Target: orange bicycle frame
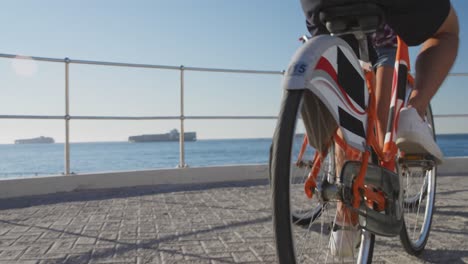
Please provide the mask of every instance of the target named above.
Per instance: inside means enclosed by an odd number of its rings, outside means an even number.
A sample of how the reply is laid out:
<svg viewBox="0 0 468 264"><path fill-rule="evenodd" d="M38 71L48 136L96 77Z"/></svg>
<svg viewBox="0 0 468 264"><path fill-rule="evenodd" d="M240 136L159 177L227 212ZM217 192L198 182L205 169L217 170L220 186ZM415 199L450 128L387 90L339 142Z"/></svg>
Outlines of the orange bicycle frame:
<svg viewBox="0 0 468 264"><path fill-rule="evenodd" d="M352 206L357 209L361 203L361 192L370 201L375 201L379 204L382 204L382 197L366 188L365 189L364 183L372 148L380 161L382 166L393 171L395 168L395 160L398 150L395 142L400 109L405 105L406 87L407 84L414 85L414 78L409 74L410 66L408 47L404 41L398 37L398 44L394 71L393 76L391 98L387 128L382 149L380 140L375 133L377 126L377 108L375 96L375 75L373 71L365 71L365 76L369 93L369 101L367 110L368 118L366 140L367 149L362 153L348 145L344 140L335 133L335 144L343 149L347 158L356 160L360 153L361 167L353 185L353 194L354 198ZM305 183L305 192L308 197L312 198L312 191L316 186L316 180L321 166L322 160L326 153L316 153L312 164L312 168L308 178ZM299 156L303 156L307 142L308 142L306 135Z"/></svg>

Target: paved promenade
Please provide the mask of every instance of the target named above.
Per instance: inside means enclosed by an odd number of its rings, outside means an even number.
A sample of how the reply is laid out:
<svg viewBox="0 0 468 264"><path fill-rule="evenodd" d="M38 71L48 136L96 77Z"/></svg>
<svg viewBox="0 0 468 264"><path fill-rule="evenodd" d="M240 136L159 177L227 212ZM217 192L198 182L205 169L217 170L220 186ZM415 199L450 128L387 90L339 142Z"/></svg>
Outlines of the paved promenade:
<svg viewBox="0 0 468 264"><path fill-rule="evenodd" d="M276 263L271 222L269 187L263 182L250 182L236 185L162 187L154 188L132 188L116 190L79 192L17 199L0 200L0 264L11 263L39 264L52 263L247 263ZM405 253L397 238L389 239L378 238L374 263L468 263L468 177L463 176L451 177L438 177L437 205L431 236L424 254L419 258L411 257Z"/></svg>

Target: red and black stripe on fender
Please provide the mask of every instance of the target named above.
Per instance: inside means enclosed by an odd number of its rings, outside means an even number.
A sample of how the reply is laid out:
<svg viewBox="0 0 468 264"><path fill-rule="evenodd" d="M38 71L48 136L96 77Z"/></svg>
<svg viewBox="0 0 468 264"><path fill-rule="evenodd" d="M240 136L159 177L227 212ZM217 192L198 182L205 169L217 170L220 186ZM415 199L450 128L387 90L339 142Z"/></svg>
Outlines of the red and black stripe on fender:
<svg viewBox="0 0 468 264"><path fill-rule="evenodd" d="M348 109L344 109L338 106L338 113L340 126L346 129L356 135L362 138L366 138L364 125L362 121L355 117L350 113L351 111L358 115L362 115L366 114L365 110L367 106L366 102L365 93L366 89L365 80L356 68L352 64L347 57L339 47L336 47L336 62L337 68L336 71L329 59L323 56L320 59L315 69L325 71L335 82L339 91L344 99L343 104L347 106ZM354 105L357 104L362 110L359 109Z"/></svg>

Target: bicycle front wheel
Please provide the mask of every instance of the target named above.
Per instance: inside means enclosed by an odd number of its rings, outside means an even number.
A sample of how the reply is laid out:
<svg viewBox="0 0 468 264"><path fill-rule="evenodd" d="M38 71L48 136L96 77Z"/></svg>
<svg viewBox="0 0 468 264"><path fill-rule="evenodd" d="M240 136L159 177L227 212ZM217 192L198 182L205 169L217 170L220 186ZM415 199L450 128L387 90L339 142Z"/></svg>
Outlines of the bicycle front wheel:
<svg viewBox="0 0 468 264"><path fill-rule="evenodd" d="M404 208L404 225L400 234L400 239L405 249L409 254L416 255L421 254L425 247L429 236L434 208L436 187L436 181L437 165L428 166L426 162L415 162L409 166L403 162L400 166L401 181L404 198L403 206ZM435 134L434 123L431 108L429 107L426 113L426 118L428 122L432 127L434 136Z"/></svg>
<svg viewBox="0 0 468 264"><path fill-rule="evenodd" d="M309 145L303 156L302 160L297 160L302 145L305 132L305 125L301 116L301 109L305 96L309 96L312 92L299 90L297 91L286 91L283 100L280 114L273 142L273 150L271 154L272 200L274 229L276 240L276 247L279 263L366 263L371 261L374 241L374 236L362 230L357 230L357 236L353 238L353 242L350 254L342 255L335 254L333 248L341 246L342 242L332 238L332 232L339 227L335 224L341 202L333 201L322 202L315 194L312 200L307 197L304 191L304 184L309 174L315 150ZM335 147L332 142L327 156L323 158L317 182L333 184L336 179L337 172L339 168L335 153ZM318 117L324 116L319 112Z"/></svg>

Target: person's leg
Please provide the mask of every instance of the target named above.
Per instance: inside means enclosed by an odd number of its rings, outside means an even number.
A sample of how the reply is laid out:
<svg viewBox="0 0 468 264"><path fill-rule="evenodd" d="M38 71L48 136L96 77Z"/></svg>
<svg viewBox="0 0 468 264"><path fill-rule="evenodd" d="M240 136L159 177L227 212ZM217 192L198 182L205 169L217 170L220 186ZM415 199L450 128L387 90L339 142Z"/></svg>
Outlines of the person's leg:
<svg viewBox="0 0 468 264"><path fill-rule="evenodd" d="M408 154L431 154L437 163L441 163L443 159L443 153L435 141L431 128L423 118L430 101L435 94L446 77L457 55L459 29L457 16L449 0L419 0L409 1L403 0L399 2L388 2L394 5L389 7L389 12L387 16L387 22L408 45L412 46L423 44L421 51L417 58L415 86L408 103L408 107L403 108L399 114L396 143L400 150Z"/></svg>
<svg viewBox="0 0 468 264"><path fill-rule="evenodd" d="M335 226L334 229L339 229L331 232L329 243L331 255L337 257L348 257L353 256L353 252L355 252L355 248L359 239L360 233L358 227L358 218L360 216L343 202L338 200L336 215L334 221ZM335 144L335 165L337 181L340 181L341 170L346 160L349 160L344 150L337 144ZM336 136L343 138L343 134L339 128Z"/></svg>
<svg viewBox="0 0 468 264"><path fill-rule="evenodd" d="M382 66L377 68L376 73L376 94L377 116L377 134L379 141L380 147L383 149L384 140L387 127L388 118L389 114L389 108L391 99L392 83L394 68L390 66Z"/></svg>
<svg viewBox="0 0 468 264"><path fill-rule="evenodd" d="M416 65L416 73L415 86L409 101L409 106L416 108L420 116L424 117L425 113L430 101L437 91L446 77L456 58L458 49L459 37L459 31L458 18L452 6L448 16L442 25L432 37L425 41L417 58Z"/></svg>

